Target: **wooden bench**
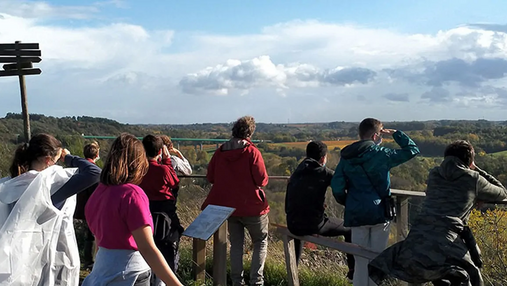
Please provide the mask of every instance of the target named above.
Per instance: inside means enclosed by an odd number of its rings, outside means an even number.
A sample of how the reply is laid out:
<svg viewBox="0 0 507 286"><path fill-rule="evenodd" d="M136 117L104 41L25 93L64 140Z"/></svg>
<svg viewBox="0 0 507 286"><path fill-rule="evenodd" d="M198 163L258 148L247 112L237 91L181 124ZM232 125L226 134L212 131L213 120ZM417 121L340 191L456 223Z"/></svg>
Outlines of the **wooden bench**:
<svg viewBox="0 0 507 286"><path fill-rule="evenodd" d="M331 238L316 235L306 236L298 236L291 233L286 226L271 224L276 227L278 233L282 235L282 238L284 247L285 259L288 276L288 286L299 286L299 280L295 252L294 239L310 242L319 245L334 249L350 254L366 258L370 260L374 259L379 253L373 251L351 243L339 241Z"/></svg>

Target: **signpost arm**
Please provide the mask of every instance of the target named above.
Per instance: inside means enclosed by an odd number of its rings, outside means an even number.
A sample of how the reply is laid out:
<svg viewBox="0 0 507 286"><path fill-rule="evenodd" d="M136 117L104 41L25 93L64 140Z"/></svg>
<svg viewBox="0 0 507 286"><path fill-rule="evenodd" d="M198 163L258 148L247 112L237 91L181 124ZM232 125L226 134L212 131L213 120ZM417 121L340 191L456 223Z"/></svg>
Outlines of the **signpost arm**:
<svg viewBox="0 0 507 286"><path fill-rule="evenodd" d="M25 142L29 142L31 138L30 124L29 117L28 109L27 105L26 88L24 76L21 71L22 69L21 61L21 57L19 54L15 57L17 58L16 64L17 62L17 69L19 73L19 80L21 96L22 113L24 122L24 130ZM21 50L19 48L20 41L16 41L15 43L16 47L15 50L17 51Z"/></svg>

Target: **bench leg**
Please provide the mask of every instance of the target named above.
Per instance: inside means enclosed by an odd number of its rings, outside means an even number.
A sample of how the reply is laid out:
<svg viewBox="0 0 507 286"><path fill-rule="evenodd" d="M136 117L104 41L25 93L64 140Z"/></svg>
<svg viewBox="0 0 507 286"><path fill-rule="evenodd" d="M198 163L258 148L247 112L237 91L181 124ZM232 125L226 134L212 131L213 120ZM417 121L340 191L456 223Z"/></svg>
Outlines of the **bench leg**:
<svg viewBox="0 0 507 286"><path fill-rule="evenodd" d="M294 239L289 237L285 235L283 235L283 239L286 267L288 275L288 285L291 286L299 286L298 270L297 267L295 253Z"/></svg>

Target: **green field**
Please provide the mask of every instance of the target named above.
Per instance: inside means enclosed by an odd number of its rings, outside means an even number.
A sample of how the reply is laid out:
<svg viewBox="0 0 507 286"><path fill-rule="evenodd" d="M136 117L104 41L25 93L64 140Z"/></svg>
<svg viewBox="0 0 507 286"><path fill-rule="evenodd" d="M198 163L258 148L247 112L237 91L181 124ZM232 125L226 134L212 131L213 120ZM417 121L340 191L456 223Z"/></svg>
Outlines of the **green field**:
<svg viewBox="0 0 507 286"><path fill-rule="evenodd" d="M495 153L491 153L491 155L496 156L507 156L507 149L506 151L496 152Z"/></svg>

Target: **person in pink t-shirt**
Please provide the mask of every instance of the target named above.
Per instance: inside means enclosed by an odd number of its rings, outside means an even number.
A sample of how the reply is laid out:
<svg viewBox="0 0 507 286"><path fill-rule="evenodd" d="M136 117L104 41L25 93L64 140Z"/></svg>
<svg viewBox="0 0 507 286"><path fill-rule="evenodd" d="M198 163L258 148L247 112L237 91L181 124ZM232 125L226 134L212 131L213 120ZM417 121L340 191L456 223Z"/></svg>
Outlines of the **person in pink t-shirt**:
<svg viewBox="0 0 507 286"><path fill-rule="evenodd" d="M114 141L102 171L99 185L88 201L85 207L85 213L88 224L97 241L98 250L94 267L89 276L84 280L83 285L123 285L148 286L151 274L150 269L168 285L182 285L170 268L153 241L153 223L149 208L149 201L144 191L138 185L148 170L148 164L142 143L132 135L124 133Z"/></svg>

